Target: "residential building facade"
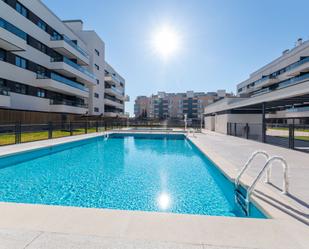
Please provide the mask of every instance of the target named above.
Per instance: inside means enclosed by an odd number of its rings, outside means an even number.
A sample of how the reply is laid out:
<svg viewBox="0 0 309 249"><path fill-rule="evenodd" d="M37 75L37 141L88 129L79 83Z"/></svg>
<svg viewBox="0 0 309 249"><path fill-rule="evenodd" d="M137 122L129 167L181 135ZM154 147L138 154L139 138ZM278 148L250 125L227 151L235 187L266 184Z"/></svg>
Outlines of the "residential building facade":
<svg viewBox="0 0 309 249"><path fill-rule="evenodd" d="M265 119L277 120L279 122L307 123L309 116L309 41L305 41L298 39L294 48L290 50L284 50L281 56L250 75L248 79L242 82L237 85L237 98L227 98L210 105L205 108L205 124L207 129L227 134L228 124L236 122L241 123L263 124L264 128Z"/></svg>
<svg viewBox="0 0 309 249"><path fill-rule="evenodd" d="M209 93L188 91L185 93L173 93L159 92L155 95L149 97L143 96L136 97L134 109L136 119L137 118L164 119L183 119L186 114L188 119L200 119L202 116L205 107L210 104L227 95L224 90L221 90L217 92L207 92Z"/></svg>
<svg viewBox="0 0 309 249"><path fill-rule="evenodd" d="M24 0L0 0L0 110L24 111L40 113L52 113L66 115L105 116L107 106L117 106L117 116L124 116L125 97L120 103L116 98L112 100L106 97L106 71L111 67L105 60L105 44L95 31L83 30L83 21L79 20L62 21L39 0L28 1ZM124 95L125 80L120 76L122 83L122 94ZM107 109L109 113L115 109Z"/></svg>

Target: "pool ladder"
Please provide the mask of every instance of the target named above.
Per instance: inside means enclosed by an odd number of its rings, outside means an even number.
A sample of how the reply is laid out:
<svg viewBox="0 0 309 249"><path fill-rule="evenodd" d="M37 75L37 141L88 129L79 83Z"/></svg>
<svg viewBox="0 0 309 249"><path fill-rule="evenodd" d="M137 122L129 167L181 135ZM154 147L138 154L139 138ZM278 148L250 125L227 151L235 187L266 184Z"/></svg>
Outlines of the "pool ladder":
<svg viewBox="0 0 309 249"><path fill-rule="evenodd" d="M271 170L271 166L274 161L280 162L283 167L284 174L283 183L282 193L286 195L289 191L288 167L288 165L285 159L281 157L277 156L270 157L265 151L255 151L250 157L244 166L240 171L235 180L235 202L239 205L246 216L250 216L250 198L254 189L256 185L262 177L266 170L266 178L265 182L270 183ZM241 177L248 168L254 159L259 155L263 156L266 160L265 164L257 176L247 190L241 187L240 180Z"/></svg>
<svg viewBox="0 0 309 249"><path fill-rule="evenodd" d="M108 140L109 136L109 133L106 132L103 136L105 141Z"/></svg>

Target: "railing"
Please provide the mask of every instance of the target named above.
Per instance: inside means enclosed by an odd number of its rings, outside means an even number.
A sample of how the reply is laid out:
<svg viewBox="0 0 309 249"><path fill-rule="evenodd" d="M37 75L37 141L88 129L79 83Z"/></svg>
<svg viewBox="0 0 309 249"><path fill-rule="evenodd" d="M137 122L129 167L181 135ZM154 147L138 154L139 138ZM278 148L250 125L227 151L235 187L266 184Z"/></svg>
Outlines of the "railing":
<svg viewBox="0 0 309 249"><path fill-rule="evenodd" d="M105 94L104 97L106 99L108 99L114 102L116 102L120 104L124 104L123 103L122 101L118 99Z"/></svg>
<svg viewBox="0 0 309 249"><path fill-rule="evenodd" d="M21 38L25 40L27 40L27 34L12 24L8 22L2 18L0 18L0 27L1 27L12 33Z"/></svg>
<svg viewBox="0 0 309 249"><path fill-rule="evenodd" d="M59 100L51 99L50 101L50 105L65 105L74 107L87 108L88 108L88 105L83 103L73 102L75 101L63 100Z"/></svg>
<svg viewBox="0 0 309 249"><path fill-rule="evenodd" d="M110 87L104 87L107 89L111 89L114 93L124 96L124 91L112 86Z"/></svg>
<svg viewBox="0 0 309 249"><path fill-rule="evenodd" d="M68 57L62 56L64 57L51 58L51 62L63 62L67 64L81 72L85 74L93 79L96 79L96 76L92 73L86 69L79 65L67 58Z"/></svg>
<svg viewBox="0 0 309 249"><path fill-rule="evenodd" d="M282 157L276 156L269 158L269 155L263 151L259 151L252 154L248 161L245 165L241 170L235 181L235 200L237 204L238 203L248 217L250 214L250 198L257 184L260 180L266 171L266 183L270 183L270 179L271 169L272 163L276 161L280 162L283 167L283 177L284 175L283 181L282 194L288 194L289 192L288 164ZM245 195L240 187L239 180L241 176L247 169L250 164L255 157L260 154L264 156L267 160L263 165L262 169L261 169L256 177L246 191Z"/></svg>
<svg viewBox="0 0 309 249"><path fill-rule="evenodd" d="M303 124L298 124L290 118L289 120L290 124L276 123L269 123L272 121L268 119L264 129L262 123L227 123L227 135L229 135L243 138L266 143L283 147L297 150L309 153L309 118L298 118L297 121L299 122L303 122Z"/></svg>
<svg viewBox="0 0 309 249"><path fill-rule="evenodd" d="M120 84L121 83L122 83L120 79L114 75L112 74L106 74L105 77L110 77L116 82Z"/></svg>
<svg viewBox="0 0 309 249"><path fill-rule="evenodd" d="M89 92L89 89L83 85L68 79L57 74L53 73L50 74L50 76L49 78L46 74L42 74L38 73L37 75L37 79L52 79L56 81L60 82L67 85L78 89L87 92Z"/></svg>
<svg viewBox="0 0 309 249"><path fill-rule="evenodd" d="M79 52L84 56L89 59L90 58L89 54L74 42L71 39L64 35L58 35L56 36L51 36L50 40L51 39L53 41L63 40L64 41Z"/></svg>
<svg viewBox="0 0 309 249"><path fill-rule="evenodd" d="M258 96L263 94L271 92L284 88L300 83L305 80L308 80L309 78L309 73L307 73L300 76L294 77L287 80L282 81L278 83L276 83L276 87L274 89L273 85L272 88L264 88L253 92L252 97Z"/></svg>
<svg viewBox="0 0 309 249"><path fill-rule="evenodd" d="M121 118L116 119L108 118L101 120L102 118L98 117L97 120L88 120L85 116L84 120L72 122L54 122L42 123L26 124L18 122L16 123L0 123L0 145L5 145L22 143L61 137L78 135L96 132L103 132L111 130L118 130L120 129L141 131L145 130L160 131L164 132L167 131L171 132L174 130L185 133L183 122L175 121L152 121L130 120L126 118L121 119ZM188 124L188 127L194 128L196 132L200 131L200 124L198 122L193 124ZM70 105L70 101L60 101L54 100L50 103L55 105L60 104ZM77 103L74 103L75 106L84 106Z"/></svg>

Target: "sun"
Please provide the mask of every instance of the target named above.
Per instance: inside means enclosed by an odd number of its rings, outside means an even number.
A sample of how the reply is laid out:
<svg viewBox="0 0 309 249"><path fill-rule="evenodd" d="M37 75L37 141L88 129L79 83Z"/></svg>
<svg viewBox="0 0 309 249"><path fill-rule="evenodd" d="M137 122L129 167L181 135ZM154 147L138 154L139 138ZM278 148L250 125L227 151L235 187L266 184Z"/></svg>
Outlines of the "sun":
<svg viewBox="0 0 309 249"><path fill-rule="evenodd" d="M162 58L167 59L171 57L173 55L175 55L180 48L180 36L178 32L175 29L168 25L164 25L154 31L151 41L153 48L156 54L160 55Z"/></svg>

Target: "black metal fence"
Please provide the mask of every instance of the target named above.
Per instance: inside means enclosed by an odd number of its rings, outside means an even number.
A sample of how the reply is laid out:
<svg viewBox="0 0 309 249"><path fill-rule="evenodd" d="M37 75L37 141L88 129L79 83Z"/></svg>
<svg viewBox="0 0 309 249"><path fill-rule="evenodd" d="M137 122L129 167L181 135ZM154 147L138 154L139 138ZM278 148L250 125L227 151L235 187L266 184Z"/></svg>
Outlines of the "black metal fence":
<svg viewBox="0 0 309 249"><path fill-rule="evenodd" d="M126 128L153 129L170 129L174 128L184 130L186 124L182 121L157 121L135 120L118 120L98 121L94 121L86 120L88 121L72 122L52 122L40 124L8 123L4 123L0 124L0 146L14 144L57 138L84 134L98 132L103 132L109 130ZM198 130L200 130L202 124L195 122L191 122L187 124L187 128L192 128Z"/></svg>
<svg viewBox="0 0 309 249"><path fill-rule="evenodd" d="M306 152L309 152L309 125L301 124L296 124L293 122L289 124L282 124L266 123L264 129L262 124L238 123L227 123L227 134L233 136L240 137L266 143L275 145L287 148L294 149Z"/></svg>

